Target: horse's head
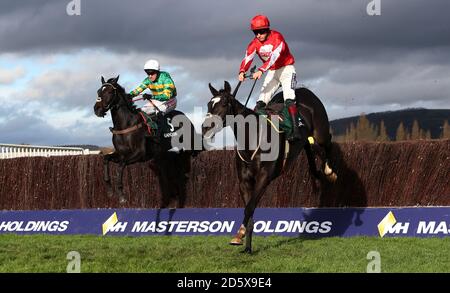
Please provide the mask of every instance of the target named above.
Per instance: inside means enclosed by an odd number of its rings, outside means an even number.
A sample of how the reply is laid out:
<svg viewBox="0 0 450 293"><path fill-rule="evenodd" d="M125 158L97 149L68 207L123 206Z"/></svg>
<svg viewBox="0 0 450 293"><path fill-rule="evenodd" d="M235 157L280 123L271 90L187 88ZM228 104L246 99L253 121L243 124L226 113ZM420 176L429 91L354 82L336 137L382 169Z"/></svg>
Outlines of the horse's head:
<svg viewBox="0 0 450 293"><path fill-rule="evenodd" d="M111 78L106 82L102 75L101 80L102 85L97 91L98 98L97 96L96 102L94 106L94 110L95 114L99 117L103 117L106 115L107 111L111 109L115 105L119 102L118 90L122 87L116 82L118 82L119 76L115 78Z"/></svg>
<svg viewBox="0 0 450 293"><path fill-rule="evenodd" d="M207 105L208 109L208 112L204 121L202 125L202 132L205 137L209 139L213 137L221 128L226 126L226 115L233 115L233 105L234 97L231 93L231 86L226 80L224 83L224 89L217 91L210 83L209 86L210 90L213 96Z"/></svg>

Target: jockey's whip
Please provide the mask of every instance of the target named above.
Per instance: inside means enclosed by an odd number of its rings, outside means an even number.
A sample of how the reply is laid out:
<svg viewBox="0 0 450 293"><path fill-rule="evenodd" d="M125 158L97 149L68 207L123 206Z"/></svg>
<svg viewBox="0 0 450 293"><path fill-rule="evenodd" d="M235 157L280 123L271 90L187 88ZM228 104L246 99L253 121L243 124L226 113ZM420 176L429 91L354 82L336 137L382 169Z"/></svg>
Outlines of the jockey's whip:
<svg viewBox="0 0 450 293"><path fill-rule="evenodd" d="M142 100L144 99L142 95L139 95L140 98L137 98L132 100L133 102L137 101Z"/></svg>
<svg viewBox="0 0 450 293"><path fill-rule="evenodd" d="M151 99L148 99L148 100L157 111L162 113L162 111L155 105Z"/></svg>
<svg viewBox="0 0 450 293"><path fill-rule="evenodd" d="M151 99L148 99L148 100L152 105L158 112L161 112L161 110L155 105ZM145 100L144 99L143 95L140 95L140 98L134 99L132 100L133 102L141 100Z"/></svg>

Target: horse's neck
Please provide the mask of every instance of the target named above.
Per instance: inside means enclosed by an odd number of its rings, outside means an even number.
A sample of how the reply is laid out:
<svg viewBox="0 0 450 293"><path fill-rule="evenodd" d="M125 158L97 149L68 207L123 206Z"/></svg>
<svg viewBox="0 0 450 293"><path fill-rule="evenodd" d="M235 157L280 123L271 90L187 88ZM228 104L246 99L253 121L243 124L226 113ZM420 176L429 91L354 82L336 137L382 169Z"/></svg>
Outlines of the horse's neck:
<svg viewBox="0 0 450 293"><path fill-rule="evenodd" d="M256 135L250 135L250 133L246 133L249 131L244 127L243 129L242 125L238 126L236 122L232 125L230 125L233 130L236 141L240 146L240 142L239 140L243 138L238 135L239 130L240 131L244 131L246 132L244 136L249 140L243 143L247 144L245 145L249 144L253 145L258 144L260 127L258 122L256 126L256 131L257 131ZM233 113L235 117L239 115L241 115L246 119L251 115L255 116L257 122L259 118L255 112L248 108L247 108L238 101L234 100L232 104L233 109ZM245 146L244 149L247 150L247 146ZM242 149L242 146L239 147Z"/></svg>
<svg viewBox="0 0 450 293"><path fill-rule="evenodd" d="M249 116L250 115L256 115L256 113L250 109L241 104L239 101L234 99L232 104L233 110L234 115L241 115L245 117Z"/></svg>
<svg viewBox="0 0 450 293"><path fill-rule="evenodd" d="M138 119L138 115L137 114L132 112L127 105L126 102L123 101L124 97L120 97L121 100L118 106L113 109L111 109L111 114L114 127L114 128L119 130L128 128L137 124Z"/></svg>

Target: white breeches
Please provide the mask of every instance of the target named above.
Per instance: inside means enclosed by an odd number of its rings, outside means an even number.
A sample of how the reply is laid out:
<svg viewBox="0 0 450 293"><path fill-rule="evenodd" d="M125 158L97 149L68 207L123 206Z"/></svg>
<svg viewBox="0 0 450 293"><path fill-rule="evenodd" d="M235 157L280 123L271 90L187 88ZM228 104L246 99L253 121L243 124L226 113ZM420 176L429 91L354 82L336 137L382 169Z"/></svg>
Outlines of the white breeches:
<svg viewBox="0 0 450 293"><path fill-rule="evenodd" d="M270 70L268 71L263 83L258 101L262 101L268 104L272 96L281 84L284 100L291 99L295 100L295 89L297 84L295 67L292 65L288 65L276 70Z"/></svg>

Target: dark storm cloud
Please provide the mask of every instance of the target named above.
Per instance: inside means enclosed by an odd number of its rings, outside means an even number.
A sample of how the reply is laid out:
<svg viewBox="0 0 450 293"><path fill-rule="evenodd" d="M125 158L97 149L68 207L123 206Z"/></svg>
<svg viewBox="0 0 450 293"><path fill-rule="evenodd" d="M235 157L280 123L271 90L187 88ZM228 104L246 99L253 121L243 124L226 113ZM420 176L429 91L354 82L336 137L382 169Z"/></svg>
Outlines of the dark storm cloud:
<svg viewBox="0 0 450 293"><path fill-rule="evenodd" d="M111 140L109 132L98 132L96 128L107 129L109 122L105 120L97 124L92 129L92 120L77 120L73 126L64 128L59 127L45 119L43 114L38 109L31 113L13 107L5 106L0 108L0 117L5 118L4 120L0 119L0 128L2 132L0 143L20 144L24 144L57 145L79 144L84 142L88 142L94 144L105 145Z"/></svg>
<svg viewBox="0 0 450 293"><path fill-rule="evenodd" d="M257 0L249 1L171 0L147 1L81 0L81 16L67 16L66 5L71 1L2 1L1 10L0 50L4 52L63 50L97 46L120 51L163 52L168 55L193 58L208 57L228 57L241 56L252 36L248 29L249 19L257 13L265 13L270 17L273 27L283 32L288 40L292 50L307 58L323 57L344 59L365 58L378 58L386 60L385 56L400 56L405 52L450 46L450 24L448 20L450 0L401 0L391 1L381 0L381 16L367 16L366 7L371 0L332 1L299 1L295 0L265 1Z"/></svg>

